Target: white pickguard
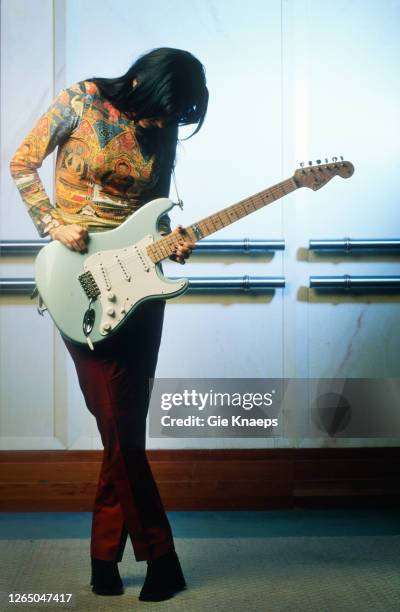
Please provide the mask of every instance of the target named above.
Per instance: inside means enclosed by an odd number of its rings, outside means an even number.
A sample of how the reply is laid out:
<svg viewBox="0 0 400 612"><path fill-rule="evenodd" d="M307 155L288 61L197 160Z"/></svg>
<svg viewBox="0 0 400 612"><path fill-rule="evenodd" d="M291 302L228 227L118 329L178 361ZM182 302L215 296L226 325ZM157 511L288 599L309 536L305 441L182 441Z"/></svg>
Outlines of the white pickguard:
<svg viewBox="0 0 400 612"><path fill-rule="evenodd" d="M164 295L171 292L165 288L165 282L158 275L156 266L148 256L145 248L153 242L153 235L147 235L140 241L129 247L118 249L106 250L95 253L85 260L84 267L85 272L90 271L101 292L99 298L102 308L102 313L100 323L100 333L105 336L114 330L118 324L122 322L130 312L133 306L144 299L144 297ZM186 282L182 281L182 288Z"/></svg>

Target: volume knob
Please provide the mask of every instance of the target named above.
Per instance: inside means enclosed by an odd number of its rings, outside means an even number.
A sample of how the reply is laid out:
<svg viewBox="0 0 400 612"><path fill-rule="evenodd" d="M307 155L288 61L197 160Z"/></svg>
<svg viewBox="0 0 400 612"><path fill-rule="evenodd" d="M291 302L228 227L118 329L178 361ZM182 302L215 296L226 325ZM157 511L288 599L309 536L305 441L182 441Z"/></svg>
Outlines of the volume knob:
<svg viewBox="0 0 400 612"><path fill-rule="evenodd" d="M115 311L114 308L111 307L106 310L108 311L106 311L109 316L113 316L115 315Z"/></svg>
<svg viewBox="0 0 400 612"><path fill-rule="evenodd" d="M106 332L110 331L111 327L110 323L104 323L102 326L103 331Z"/></svg>
<svg viewBox="0 0 400 612"><path fill-rule="evenodd" d="M107 299L110 301L114 301L116 296L115 295L113 292L108 292L107 295Z"/></svg>

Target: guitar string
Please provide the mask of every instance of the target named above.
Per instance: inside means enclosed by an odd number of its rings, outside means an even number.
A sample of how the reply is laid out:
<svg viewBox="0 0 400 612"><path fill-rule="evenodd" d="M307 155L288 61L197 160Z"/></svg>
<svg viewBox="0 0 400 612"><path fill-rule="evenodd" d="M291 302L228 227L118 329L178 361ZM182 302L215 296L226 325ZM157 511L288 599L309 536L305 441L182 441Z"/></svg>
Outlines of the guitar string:
<svg viewBox="0 0 400 612"><path fill-rule="evenodd" d="M284 192L277 195L279 199L292 191L285 192L282 185L289 185L293 188L293 177L285 181L265 190L259 192L211 215L196 223L199 224L208 221L212 223L212 217L218 217L223 227L232 223L257 210L260 210L263 206L273 202L274 200L265 203L262 198L266 196L271 192ZM163 258L168 258L173 252L172 246L176 244L177 240L170 234L147 246L153 250L161 251ZM251 203L254 208L250 213L247 210L242 217L237 217L233 222L230 217L228 211L235 207L244 207L247 203ZM117 269L121 269L121 265L117 262L107 266L106 271L112 272ZM135 261L137 257L129 256L121 257L121 262L128 264ZM213 233L222 228L218 228L209 233ZM166 255L162 251L163 247L167 253ZM259 202L263 205L257 208ZM229 223L224 223L226 217ZM172 253L168 253L169 248ZM191 229L190 225L187 229ZM128 249L133 247L127 247Z"/></svg>
<svg viewBox="0 0 400 612"><path fill-rule="evenodd" d="M213 233L234 222L241 219L255 211L272 202L283 197L297 188L293 181L293 177L268 189L259 192L250 197L240 201L232 205L197 222L196 225L204 224L208 231L207 222L213 224L214 221L220 220L221 227L211 227L209 234ZM149 245L151 251L161 250L164 245L167 249L177 242L170 234ZM269 202L263 201L270 194L273 196L276 191L279 196ZM230 216L235 208L240 211L234 220ZM245 209L250 203L253 207L253 210L249 211ZM284 186L293 188L285 191ZM192 230L192 226L188 226L187 230ZM260 201L263 206L258 206Z"/></svg>

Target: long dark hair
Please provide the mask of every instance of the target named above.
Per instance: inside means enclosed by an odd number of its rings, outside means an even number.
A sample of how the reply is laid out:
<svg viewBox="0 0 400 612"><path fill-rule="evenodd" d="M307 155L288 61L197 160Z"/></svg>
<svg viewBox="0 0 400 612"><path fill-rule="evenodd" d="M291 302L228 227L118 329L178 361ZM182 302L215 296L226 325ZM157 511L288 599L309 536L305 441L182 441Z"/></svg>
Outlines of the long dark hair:
<svg viewBox="0 0 400 612"><path fill-rule="evenodd" d="M112 78L105 78L95 77L88 79L96 84L101 94L106 98L119 110L123 112L135 112L135 119L155 117L161 117L176 125L181 125L197 124L196 128L189 138L199 131L204 121L207 109L209 96L206 84L205 70L200 61L189 52L184 50L166 47L161 47L144 54L137 59L123 76ZM133 86L133 80L137 80L137 87Z"/></svg>

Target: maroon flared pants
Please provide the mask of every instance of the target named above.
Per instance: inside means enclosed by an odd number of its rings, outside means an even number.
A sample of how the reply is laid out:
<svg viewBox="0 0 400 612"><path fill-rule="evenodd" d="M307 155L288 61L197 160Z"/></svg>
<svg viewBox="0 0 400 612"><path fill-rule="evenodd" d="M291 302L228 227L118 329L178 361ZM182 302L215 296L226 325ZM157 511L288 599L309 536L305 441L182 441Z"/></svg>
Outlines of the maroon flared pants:
<svg viewBox="0 0 400 612"><path fill-rule="evenodd" d="M128 534L131 540L136 560L150 560L174 549L172 531L147 459L145 450L146 424L150 394L149 379L154 376L161 337L165 304L163 299L142 304L115 335L96 345L94 352L85 346L74 343L62 336L68 350L75 364L80 386L88 408L96 419L104 448L103 457L93 511L90 554L97 559L121 561Z"/></svg>

